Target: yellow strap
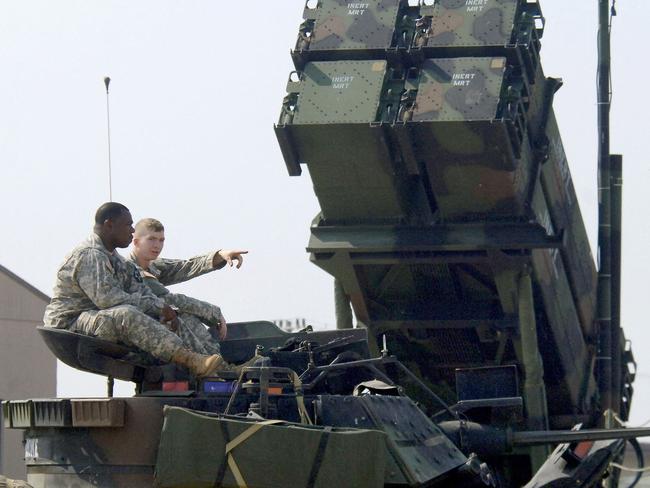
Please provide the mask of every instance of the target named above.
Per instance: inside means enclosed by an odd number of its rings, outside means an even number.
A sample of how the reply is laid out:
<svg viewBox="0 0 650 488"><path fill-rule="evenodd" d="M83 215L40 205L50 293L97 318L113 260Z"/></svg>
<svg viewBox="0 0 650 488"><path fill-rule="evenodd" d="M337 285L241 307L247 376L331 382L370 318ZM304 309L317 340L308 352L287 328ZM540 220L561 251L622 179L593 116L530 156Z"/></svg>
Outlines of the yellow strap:
<svg viewBox="0 0 650 488"><path fill-rule="evenodd" d="M297 374L294 372L292 373L294 390L296 394L296 400L299 413L301 419L301 423L309 425L313 425L311 420L309 416L304 403L304 399L302 389L302 384Z"/></svg>
<svg viewBox="0 0 650 488"><path fill-rule="evenodd" d="M231 441L226 444L225 453L228 459L228 464L234 476L239 488L247 488L247 485L240 471L231 451L244 442L262 428L263 426L276 424L285 422L282 420L273 419L256 423L247 429Z"/></svg>
<svg viewBox="0 0 650 488"><path fill-rule="evenodd" d="M296 399L298 406L299 413L301 418L301 423L309 425L312 425L312 422L310 418L306 409L302 395L298 395Z"/></svg>
<svg viewBox="0 0 650 488"><path fill-rule="evenodd" d="M273 419L256 423L243 432L234 439L226 444L225 453L227 457L228 466L231 470L239 488L248 488L241 472L233 456L232 452L235 448L248 439L264 426L282 423L285 421ZM292 380L296 397L297 405L302 424L313 425L304 403L304 399L302 389L302 384L297 374L293 371L292 376ZM242 370L239 377L239 383L241 383L245 372Z"/></svg>
<svg viewBox="0 0 650 488"><path fill-rule="evenodd" d="M228 454L228 464L235 478L236 483L239 488L248 488L242 475L234 459L231 454Z"/></svg>

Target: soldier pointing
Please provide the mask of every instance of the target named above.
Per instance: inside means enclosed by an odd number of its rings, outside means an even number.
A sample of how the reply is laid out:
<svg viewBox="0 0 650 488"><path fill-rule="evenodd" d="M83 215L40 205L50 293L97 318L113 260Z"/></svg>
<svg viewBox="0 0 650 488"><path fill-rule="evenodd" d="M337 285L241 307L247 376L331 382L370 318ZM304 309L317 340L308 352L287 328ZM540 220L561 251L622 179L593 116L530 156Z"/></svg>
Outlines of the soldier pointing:
<svg viewBox="0 0 650 488"><path fill-rule="evenodd" d="M207 354L220 353L219 344L207 330L205 324L215 330L220 340L226 339L227 325L220 308L213 304L177 293L171 293L166 286L186 281L229 264L237 263L237 269L243 264L243 255L248 251L238 250L219 250L185 260L160 258L165 242L164 225L154 218L146 218L139 221L135 226L132 252L128 259L134 263L140 272L144 282L154 294L176 309L179 314L175 330L189 349Z"/></svg>
<svg viewBox="0 0 650 488"><path fill-rule="evenodd" d="M68 255L58 271L52 299L45 312L44 321L46 326L59 328L137 347L164 361L172 362L187 369L196 377L208 376L219 371L240 369L227 363L220 354L202 354L188 348L179 337L160 322L174 322L178 315L163 299L158 297L144 284L140 273L133 263L126 261L116 252L116 248L125 248L130 244L134 230L132 217L127 207L114 201L102 205L96 212L94 231L91 236ZM237 260L236 256L231 256L227 259L215 256L211 265Z"/></svg>

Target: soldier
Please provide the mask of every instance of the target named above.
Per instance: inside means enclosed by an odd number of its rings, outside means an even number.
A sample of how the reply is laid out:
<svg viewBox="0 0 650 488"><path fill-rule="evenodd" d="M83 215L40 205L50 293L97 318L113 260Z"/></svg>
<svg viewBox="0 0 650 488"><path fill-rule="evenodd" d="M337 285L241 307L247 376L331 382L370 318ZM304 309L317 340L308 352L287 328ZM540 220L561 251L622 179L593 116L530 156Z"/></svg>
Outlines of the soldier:
<svg viewBox="0 0 650 488"><path fill-rule="evenodd" d="M187 349L180 338L158 321L173 322L177 317L176 312L143 283L139 272L133 264L124 260L115 250L129 246L134 231L130 211L123 205L113 201L102 205L96 212L94 233L66 257L58 272L52 299L45 312L44 321L46 326L55 327L137 347L164 361L169 361L186 368L196 377L208 376L218 371L239 369L228 364L219 354L205 355Z"/></svg>
<svg viewBox="0 0 650 488"><path fill-rule="evenodd" d="M20 480L9 479L2 475L0 475L0 488L31 488L33 486L24 481Z"/></svg>
<svg viewBox="0 0 650 488"><path fill-rule="evenodd" d="M243 255L248 251L236 250L221 250L185 260L163 259L159 257L164 246L165 237L163 224L156 219L146 218L137 222L133 238L133 251L129 258L138 268L144 281L156 296L160 297L169 305L175 308L179 314L176 326L178 333L185 345L196 351L202 351L207 354L218 354L220 350L219 345L203 324L215 329L221 341L226 338L227 332L227 324L218 306L180 294L170 292L165 286L182 282L223 267L228 263L232 266L233 260L237 262L236 268L240 268L243 262Z"/></svg>

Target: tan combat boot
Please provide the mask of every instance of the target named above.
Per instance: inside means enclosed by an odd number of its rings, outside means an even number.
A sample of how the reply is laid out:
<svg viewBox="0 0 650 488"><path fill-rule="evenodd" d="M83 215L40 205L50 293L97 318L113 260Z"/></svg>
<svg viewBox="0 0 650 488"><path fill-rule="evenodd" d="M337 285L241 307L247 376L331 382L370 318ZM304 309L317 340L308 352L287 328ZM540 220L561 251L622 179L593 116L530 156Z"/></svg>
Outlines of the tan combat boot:
<svg viewBox="0 0 650 488"><path fill-rule="evenodd" d="M188 369L192 375L198 378L210 376L220 371L232 371L232 366L224 360L222 356L217 354L208 356L208 355L199 354L183 348L179 348L171 358L171 362L184 367Z"/></svg>

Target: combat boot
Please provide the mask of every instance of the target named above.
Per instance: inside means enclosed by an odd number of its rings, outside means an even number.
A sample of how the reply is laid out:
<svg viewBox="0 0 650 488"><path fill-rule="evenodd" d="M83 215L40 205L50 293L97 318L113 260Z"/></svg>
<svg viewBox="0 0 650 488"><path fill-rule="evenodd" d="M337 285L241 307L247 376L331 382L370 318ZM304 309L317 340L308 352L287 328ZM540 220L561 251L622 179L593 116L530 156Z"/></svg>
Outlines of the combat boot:
<svg viewBox="0 0 650 488"><path fill-rule="evenodd" d="M210 376L220 371L231 371L233 366L226 362L221 355L216 354L212 355L206 355L195 353L184 348L179 348L171 358L171 362L184 367L189 370L192 375L198 378Z"/></svg>

